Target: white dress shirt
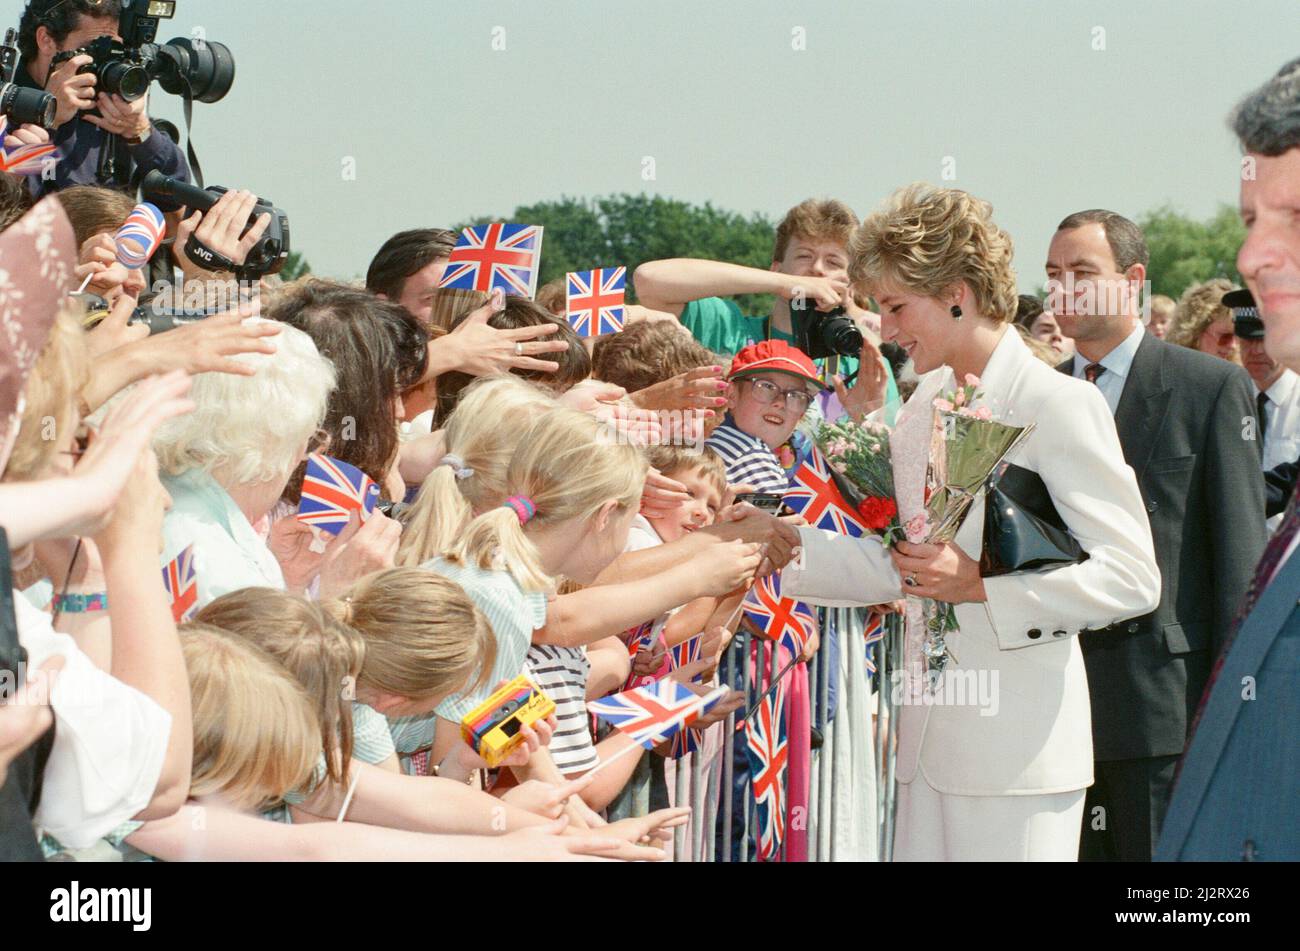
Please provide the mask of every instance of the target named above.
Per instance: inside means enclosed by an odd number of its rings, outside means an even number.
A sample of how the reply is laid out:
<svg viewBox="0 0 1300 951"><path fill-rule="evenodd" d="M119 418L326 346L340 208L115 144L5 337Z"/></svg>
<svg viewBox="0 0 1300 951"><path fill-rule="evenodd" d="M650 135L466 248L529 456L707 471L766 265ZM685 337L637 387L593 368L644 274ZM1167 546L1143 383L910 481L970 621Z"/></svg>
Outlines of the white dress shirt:
<svg viewBox="0 0 1300 951"><path fill-rule="evenodd" d="M1268 471L1283 463L1295 461L1300 454L1300 375L1289 369L1284 369L1281 375L1266 391L1267 402L1265 408L1267 423L1264 438L1262 468ZM1253 387L1255 394L1259 392L1258 387Z"/></svg>
<svg viewBox="0 0 1300 951"><path fill-rule="evenodd" d="M1095 381L1113 415L1116 411L1137 350L1141 343L1144 333L1142 324L1138 323L1132 333L1102 358L1099 362L1105 371L1099 375ZM1091 362L1080 352L1076 351L1074 361L1073 374L1075 378L1086 380L1085 369Z"/></svg>

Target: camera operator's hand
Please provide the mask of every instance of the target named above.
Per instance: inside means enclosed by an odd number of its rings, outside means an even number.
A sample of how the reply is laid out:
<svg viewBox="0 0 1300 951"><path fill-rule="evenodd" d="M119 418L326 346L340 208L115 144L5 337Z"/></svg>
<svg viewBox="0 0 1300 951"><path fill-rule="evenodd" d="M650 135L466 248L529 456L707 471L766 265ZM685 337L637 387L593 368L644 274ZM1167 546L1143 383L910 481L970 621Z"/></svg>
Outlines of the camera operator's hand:
<svg viewBox="0 0 1300 951"><path fill-rule="evenodd" d="M856 423L861 423L866 415L882 407L887 396L888 374L884 357L869 335L864 333L857 378L852 385L845 385L843 376L837 374L832 380L835 392L844 409Z"/></svg>
<svg viewBox="0 0 1300 951"><path fill-rule="evenodd" d="M142 139L150 129L150 120L147 112L148 94L132 102L128 102L120 96L99 93L95 101L101 114L99 117L88 115L83 117L85 121L98 127L109 133L117 135L125 139Z"/></svg>
<svg viewBox="0 0 1300 951"><path fill-rule="evenodd" d="M57 128L72 120L80 111L94 108L96 77L93 73L77 73L80 68L93 62L93 56L80 54L59 64L50 74L44 90L55 96L57 103L55 122Z"/></svg>
<svg viewBox="0 0 1300 951"><path fill-rule="evenodd" d="M183 209L174 244L182 269L188 274L196 276L214 273L200 268L192 262L183 250L192 234L206 247L237 265L242 265L250 251L264 235L272 220L270 213L263 213L245 235L241 235L257 204L257 196L250 191L226 191L207 212L196 211L192 214L187 214L188 209Z"/></svg>
<svg viewBox="0 0 1300 951"><path fill-rule="evenodd" d="M780 275L786 280L778 293L788 301L793 301L801 298L819 310L830 310L840 306L849 287L847 281L839 278L829 278L810 275Z"/></svg>

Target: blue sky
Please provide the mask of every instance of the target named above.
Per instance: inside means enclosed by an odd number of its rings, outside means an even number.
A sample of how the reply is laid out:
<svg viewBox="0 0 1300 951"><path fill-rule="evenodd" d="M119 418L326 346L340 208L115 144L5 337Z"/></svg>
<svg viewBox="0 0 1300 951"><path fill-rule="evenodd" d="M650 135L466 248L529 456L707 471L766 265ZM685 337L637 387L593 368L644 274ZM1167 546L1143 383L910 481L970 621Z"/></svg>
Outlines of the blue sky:
<svg viewBox="0 0 1300 951"><path fill-rule="evenodd" d="M1153 0L1139 4L1106 0L916 0L906 3L788 0L472 2L433 0L179 0L177 18L160 31L161 40L198 30L232 47L239 67L234 89L222 103L196 106L194 136L208 183L253 189L290 213L294 242L320 274L357 278L386 236L404 228L445 224L545 199L643 191L772 217L811 194L836 196L867 213L897 187L919 178L966 189L993 202L996 220L1015 238L1021 288L1038 287L1048 238L1058 220L1071 211L1102 205L1133 217L1164 202L1199 217L1236 198L1237 152L1223 120L1234 102L1296 54L1294 0L1255 0L1244 6L1198 0ZM152 113L180 122L179 101L154 88ZM17 25L20 0L0 0L3 21ZM643 178L644 158L654 159L654 181Z"/></svg>

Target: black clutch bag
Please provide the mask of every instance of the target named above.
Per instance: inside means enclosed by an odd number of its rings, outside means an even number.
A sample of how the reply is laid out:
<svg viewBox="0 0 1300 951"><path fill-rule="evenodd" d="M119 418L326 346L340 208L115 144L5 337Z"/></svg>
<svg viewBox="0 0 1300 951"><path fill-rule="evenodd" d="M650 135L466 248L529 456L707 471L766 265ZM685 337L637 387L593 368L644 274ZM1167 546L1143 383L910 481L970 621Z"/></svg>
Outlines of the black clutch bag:
<svg viewBox="0 0 1300 951"><path fill-rule="evenodd" d="M990 477L986 486L984 537L980 563L980 577L992 577L1082 562L1089 557L1071 534L1054 506L1049 492L1038 473L1010 463L1004 463Z"/></svg>

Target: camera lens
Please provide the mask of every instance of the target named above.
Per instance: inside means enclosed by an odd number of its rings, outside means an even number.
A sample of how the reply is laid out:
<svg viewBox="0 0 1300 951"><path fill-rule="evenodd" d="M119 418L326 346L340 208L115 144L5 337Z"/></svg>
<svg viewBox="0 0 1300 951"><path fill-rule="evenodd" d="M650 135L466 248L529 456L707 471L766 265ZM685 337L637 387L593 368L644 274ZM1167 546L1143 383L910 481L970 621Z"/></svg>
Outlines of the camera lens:
<svg viewBox="0 0 1300 951"><path fill-rule="evenodd" d="M822 326L822 340L827 349L841 355L850 356L859 354L864 342L862 333L852 319L843 315L829 317Z"/></svg>
<svg viewBox="0 0 1300 951"><path fill-rule="evenodd" d="M128 102L139 100L147 93L150 82L149 72L139 64L120 62L111 62L103 68L100 80L102 90L106 93L119 95Z"/></svg>
<svg viewBox="0 0 1300 951"><path fill-rule="evenodd" d="M210 41L195 43L188 38L178 38L170 41L159 48L160 59L164 67L160 75L160 83L166 92L175 95L185 93L187 86L195 100L206 103L217 103L229 93L235 77L235 61L230 48L221 43Z"/></svg>
<svg viewBox="0 0 1300 951"><path fill-rule="evenodd" d="M11 126L26 124L37 124L48 130L55 128L54 121L57 109L57 101L54 96L41 90L22 88L15 84L6 84L0 87L0 115L9 116Z"/></svg>

